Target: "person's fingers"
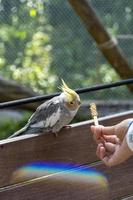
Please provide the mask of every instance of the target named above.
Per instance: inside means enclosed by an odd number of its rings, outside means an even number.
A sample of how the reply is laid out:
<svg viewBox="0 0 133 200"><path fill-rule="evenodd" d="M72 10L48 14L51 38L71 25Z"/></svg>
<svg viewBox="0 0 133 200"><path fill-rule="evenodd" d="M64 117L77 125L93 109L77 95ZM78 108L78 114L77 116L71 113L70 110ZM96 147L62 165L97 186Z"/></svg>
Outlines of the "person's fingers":
<svg viewBox="0 0 133 200"><path fill-rule="evenodd" d="M126 138L124 138L123 142L120 144L116 144L115 147L115 151L113 152L109 155L106 154L103 159L102 159L105 164L105 165L110 166L114 166L119 164L123 162L129 158L129 157L133 155L132 151L131 151L127 145L126 140Z"/></svg>
<svg viewBox="0 0 133 200"><path fill-rule="evenodd" d="M109 167L117 165L121 163L122 162L124 162L124 159L121 159L120 161L119 156L118 158L116 154L114 155L105 156L102 160L106 166L110 166ZM115 157L115 155L116 155L116 156Z"/></svg>
<svg viewBox="0 0 133 200"><path fill-rule="evenodd" d="M110 153L114 153L115 152L116 144L111 143L109 142L105 142L104 145L106 149L106 151Z"/></svg>
<svg viewBox="0 0 133 200"><path fill-rule="evenodd" d="M94 132L95 126L94 125L90 125L92 126L90 127L92 132L93 134Z"/></svg>
<svg viewBox="0 0 133 200"><path fill-rule="evenodd" d="M104 146L101 146L99 150L99 156L101 160L105 157L105 155L106 151Z"/></svg>
<svg viewBox="0 0 133 200"><path fill-rule="evenodd" d="M113 164L113 160L111 160L111 154L110 156L106 156L102 159L103 163L107 166L110 166L110 168Z"/></svg>
<svg viewBox="0 0 133 200"><path fill-rule="evenodd" d="M100 142L97 146L96 153L97 157L101 158L100 157L100 148L104 145L101 143Z"/></svg>
<svg viewBox="0 0 133 200"><path fill-rule="evenodd" d="M103 139L104 138L106 142L110 142L114 144L120 143L120 139L115 135L103 135Z"/></svg>
<svg viewBox="0 0 133 200"><path fill-rule="evenodd" d="M108 126L104 127L106 126L101 126L101 133L104 135L114 135L115 134L114 129L115 131L115 126Z"/></svg>
<svg viewBox="0 0 133 200"><path fill-rule="evenodd" d="M97 147L96 153L97 157L98 157L102 160L104 158L105 154L105 148L102 143L99 143Z"/></svg>
<svg viewBox="0 0 133 200"><path fill-rule="evenodd" d="M96 152L97 157L101 159L104 163L105 165L109 166L113 166L115 162L116 163L117 162L116 158L114 158L113 154L114 154L116 149L116 145L112 143L108 142L105 142L104 145L101 143L98 144Z"/></svg>
<svg viewBox="0 0 133 200"><path fill-rule="evenodd" d="M123 155L121 159L120 158L118 155L119 153L118 154L120 146L118 145L116 145L112 143L106 142L104 145L101 143L98 144L96 152L97 157L103 161L103 163L107 166L111 166L109 167L116 165L120 163L124 160Z"/></svg>
<svg viewBox="0 0 133 200"><path fill-rule="evenodd" d="M99 126L91 126L91 130L93 134L93 139L98 143L102 142L101 141L102 131L101 131L103 126L101 125L97 125Z"/></svg>
<svg viewBox="0 0 133 200"><path fill-rule="evenodd" d="M101 125L93 126L91 128L91 132L92 130L94 140L98 143L102 142L101 141L101 138L99 138L103 135L116 135L118 139L119 137L120 141L124 141L123 140L128 129L129 125L133 120L133 118L130 119L124 120L121 122L113 126L109 126L105 127ZM111 142L114 143L119 143L119 141L114 138L115 140Z"/></svg>
<svg viewBox="0 0 133 200"><path fill-rule="evenodd" d="M104 135L114 135L114 126L111 126L105 127L101 125L97 125L97 126L92 125L91 128L92 134L93 132L93 137L95 141L99 141L101 136Z"/></svg>

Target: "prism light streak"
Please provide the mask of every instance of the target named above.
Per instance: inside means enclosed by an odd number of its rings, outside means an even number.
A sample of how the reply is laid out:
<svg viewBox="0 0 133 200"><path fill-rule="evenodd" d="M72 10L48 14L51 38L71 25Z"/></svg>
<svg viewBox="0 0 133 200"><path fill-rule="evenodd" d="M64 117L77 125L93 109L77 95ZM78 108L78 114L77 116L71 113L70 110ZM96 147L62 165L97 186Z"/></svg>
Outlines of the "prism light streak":
<svg viewBox="0 0 133 200"><path fill-rule="evenodd" d="M52 181L56 181L56 183L62 183L60 182L70 183L74 185L79 184L84 186L87 187L91 185L99 186L99 187L107 189L108 187L108 181L105 175L91 167L92 168L90 168L86 166L81 166L74 164L65 163L59 162L51 162L39 161L41 162L36 162L30 163L19 168L12 174L11 180L11 184L14 184L15 188L17 185L18 187L24 185L31 184L31 183L43 181L49 178ZM7 188L8 190L8 185Z"/></svg>

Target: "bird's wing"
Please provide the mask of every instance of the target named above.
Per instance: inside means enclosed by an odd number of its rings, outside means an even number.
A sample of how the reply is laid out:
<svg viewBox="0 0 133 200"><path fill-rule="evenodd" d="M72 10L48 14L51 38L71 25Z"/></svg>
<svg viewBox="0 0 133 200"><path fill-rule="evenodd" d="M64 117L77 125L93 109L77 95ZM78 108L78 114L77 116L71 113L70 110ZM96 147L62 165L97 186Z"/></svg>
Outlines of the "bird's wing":
<svg viewBox="0 0 133 200"><path fill-rule="evenodd" d="M38 107L36 111L31 117L28 122L28 126L32 127L45 128L49 127L49 128L54 126L59 119L60 117L60 103L58 98L56 97L42 104Z"/></svg>

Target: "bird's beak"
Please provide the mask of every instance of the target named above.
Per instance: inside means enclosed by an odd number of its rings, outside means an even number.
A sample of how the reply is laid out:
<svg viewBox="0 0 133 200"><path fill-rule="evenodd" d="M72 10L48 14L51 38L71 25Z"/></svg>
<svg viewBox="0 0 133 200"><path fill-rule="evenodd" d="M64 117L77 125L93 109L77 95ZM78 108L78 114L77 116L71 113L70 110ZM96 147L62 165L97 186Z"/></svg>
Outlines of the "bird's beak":
<svg viewBox="0 0 133 200"><path fill-rule="evenodd" d="M81 105L81 101L78 101L78 105L80 106Z"/></svg>

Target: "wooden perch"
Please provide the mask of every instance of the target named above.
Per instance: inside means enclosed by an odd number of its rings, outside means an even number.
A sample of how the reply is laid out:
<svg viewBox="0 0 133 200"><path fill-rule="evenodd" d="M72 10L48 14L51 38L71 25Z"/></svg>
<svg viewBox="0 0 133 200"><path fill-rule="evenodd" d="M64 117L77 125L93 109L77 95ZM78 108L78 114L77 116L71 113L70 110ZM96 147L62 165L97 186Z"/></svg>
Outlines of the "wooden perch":
<svg viewBox="0 0 133 200"><path fill-rule="evenodd" d="M10 81L2 78L1 76L0 78L0 102L2 102L14 100L18 99L31 97L35 96L39 95L31 90L33 89L31 89L26 87L18 84L15 82L11 80ZM21 105L21 108L29 110L34 111L39 104L40 103L34 102L36 103L24 104L26 105Z"/></svg>
<svg viewBox="0 0 133 200"><path fill-rule="evenodd" d="M113 67L120 76L122 79L131 78L133 77L133 70L126 59L121 50L117 45L117 43L116 39L112 38L108 32L107 32L99 19L96 14L94 10L91 6L88 0L69 0L70 3L74 9L80 17L84 23L88 31L92 36L96 42L99 48L105 57L108 61ZM128 85L128 87L133 93L133 85Z"/></svg>

